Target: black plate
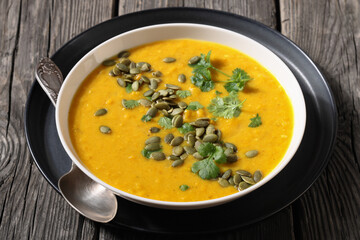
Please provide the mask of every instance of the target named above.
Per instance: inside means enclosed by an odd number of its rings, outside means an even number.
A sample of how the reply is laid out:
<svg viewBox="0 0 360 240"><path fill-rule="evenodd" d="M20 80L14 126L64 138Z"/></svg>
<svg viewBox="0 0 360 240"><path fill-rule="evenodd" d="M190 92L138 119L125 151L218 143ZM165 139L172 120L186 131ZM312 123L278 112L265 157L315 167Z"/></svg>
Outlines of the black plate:
<svg viewBox="0 0 360 240"><path fill-rule="evenodd" d="M153 232L180 233L187 233L221 231L237 228L260 220L280 210L294 201L310 187L320 174L327 163L333 147L337 128L337 112L331 92L325 80L313 62L292 42L277 32L257 22L240 16L222 12L202 9L184 8L167 8L138 12L118 17L98 25L82 33L70 41L54 54L52 58L66 76L75 63L90 50L107 39L119 34L136 28L163 23L197 23L217 26L237 32L252 38L271 50L283 60L291 70L299 82L305 98L307 113L307 120L304 138L295 156L286 167L272 180L253 192L235 201L219 206L206 209L182 211L157 209L143 206L118 197L119 212L110 225L128 227L134 229ZM57 182L60 176L70 169L71 161L64 151L57 134L55 125L54 108L36 81L29 94L26 107L25 125L28 144L33 157L39 169L52 186L58 191ZM220 215L222 220L217 220Z"/></svg>

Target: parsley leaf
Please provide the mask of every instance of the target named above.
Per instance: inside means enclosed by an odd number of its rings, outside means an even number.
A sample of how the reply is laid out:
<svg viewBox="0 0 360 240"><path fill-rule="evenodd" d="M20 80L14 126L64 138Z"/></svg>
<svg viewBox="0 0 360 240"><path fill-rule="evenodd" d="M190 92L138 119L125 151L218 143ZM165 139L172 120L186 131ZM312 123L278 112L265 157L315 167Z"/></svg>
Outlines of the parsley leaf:
<svg viewBox="0 0 360 240"><path fill-rule="evenodd" d="M139 106L139 102L136 100L127 100L123 99L122 101L122 105L127 109L132 109L138 106Z"/></svg>
<svg viewBox="0 0 360 240"><path fill-rule="evenodd" d="M203 108L203 107L199 102L195 101L196 102L190 102L187 108L187 110L191 110L196 111L199 109Z"/></svg>
<svg viewBox="0 0 360 240"><path fill-rule="evenodd" d="M152 118L150 115L145 114L144 116L143 114L143 118L142 116L141 121L146 122L150 121Z"/></svg>
<svg viewBox="0 0 360 240"><path fill-rule="evenodd" d="M206 158L200 161L194 163L191 168L192 172L196 173L198 172L200 177L203 179L210 179L215 178L219 175L220 171L219 167L214 163L225 163L226 161L226 156L222 147L213 145L212 143L204 143L199 146L198 150L199 154Z"/></svg>
<svg viewBox="0 0 360 240"><path fill-rule="evenodd" d="M159 125L165 129L171 129L172 127L172 120L170 118L166 117L161 117L158 122Z"/></svg>
<svg viewBox="0 0 360 240"><path fill-rule="evenodd" d="M181 98L185 98L191 96L191 92L188 90L179 90L176 92L176 96L177 95Z"/></svg>
<svg viewBox="0 0 360 240"><path fill-rule="evenodd" d="M181 134L187 134L185 133L193 131L195 130L193 126L188 123L185 123L179 128L178 129Z"/></svg>
<svg viewBox="0 0 360 240"><path fill-rule="evenodd" d="M211 104L207 107L210 113L211 112L214 116L219 117L223 117L227 119L233 118L234 117L238 117L241 111L241 109L242 105L245 100L241 102L238 98L236 93L232 91L229 95L223 98L217 96L217 97L211 100Z"/></svg>
<svg viewBox="0 0 360 240"><path fill-rule="evenodd" d="M216 89L215 94L218 95L219 95L223 93L221 92L217 90Z"/></svg>
<svg viewBox="0 0 360 240"><path fill-rule="evenodd" d="M184 184L180 185L179 187L181 191L185 191L190 187L188 185Z"/></svg>
<svg viewBox="0 0 360 240"><path fill-rule="evenodd" d="M236 92L242 91L244 89L245 85L248 81L252 79L245 71L239 68L237 68L233 70L233 74L224 86L225 88L229 93L233 91Z"/></svg>
<svg viewBox="0 0 360 240"><path fill-rule="evenodd" d="M151 154L151 153L161 151L161 149L159 150L152 151L144 149L141 151L141 153L144 157L149 159Z"/></svg>
<svg viewBox="0 0 360 240"><path fill-rule="evenodd" d="M262 124L261 117L260 118L259 114L255 114L257 115L255 117L250 119L251 121L249 125L247 126L253 128L258 127Z"/></svg>
<svg viewBox="0 0 360 240"><path fill-rule="evenodd" d="M132 91L132 85L128 83L125 89L127 93L131 93Z"/></svg>

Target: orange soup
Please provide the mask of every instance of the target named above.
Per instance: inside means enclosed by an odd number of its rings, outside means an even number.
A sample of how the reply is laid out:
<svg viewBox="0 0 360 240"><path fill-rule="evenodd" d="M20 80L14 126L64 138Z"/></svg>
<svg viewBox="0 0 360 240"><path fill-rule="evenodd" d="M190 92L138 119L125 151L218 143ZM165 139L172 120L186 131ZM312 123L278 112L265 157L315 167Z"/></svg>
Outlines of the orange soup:
<svg viewBox="0 0 360 240"><path fill-rule="evenodd" d="M187 39L177 39L156 42L133 48L105 62L94 70L83 82L73 99L69 114L69 129L72 142L77 154L86 167L101 180L118 189L139 196L157 200L183 202L214 199L235 193L254 184L271 172L282 159L290 143L293 130L293 110L289 99L282 87L272 74L253 59L234 49L216 43Z"/></svg>

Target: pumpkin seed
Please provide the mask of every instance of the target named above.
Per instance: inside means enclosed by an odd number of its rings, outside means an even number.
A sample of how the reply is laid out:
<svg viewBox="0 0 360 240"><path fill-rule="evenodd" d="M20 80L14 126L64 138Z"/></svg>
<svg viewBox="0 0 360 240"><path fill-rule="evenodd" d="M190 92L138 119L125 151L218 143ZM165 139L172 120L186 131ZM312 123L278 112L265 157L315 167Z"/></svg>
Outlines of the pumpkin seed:
<svg viewBox="0 0 360 240"><path fill-rule="evenodd" d="M183 165L184 161L185 160L180 159L179 160L175 160L172 164L171 166L173 167L177 167Z"/></svg>
<svg viewBox="0 0 360 240"><path fill-rule="evenodd" d="M237 173L233 176L233 180L236 186L237 185L242 181L240 174L237 174Z"/></svg>
<svg viewBox="0 0 360 240"><path fill-rule="evenodd" d="M117 63L116 66L116 68L123 72L124 72L128 73L129 71L129 67L124 64L120 63Z"/></svg>
<svg viewBox="0 0 360 240"><path fill-rule="evenodd" d="M190 63L190 65L198 63L200 61L200 57L198 56L193 56L195 57L190 58L188 62L189 65Z"/></svg>
<svg viewBox="0 0 360 240"><path fill-rule="evenodd" d="M188 135L187 143L191 146L193 147L195 144L196 140L194 135L193 134L189 134L191 135Z"/></svg>
<svg viewBox="0 0 360 240"><path fill-rule="evenodd" d="M103 60L102 65L107 66L112 66L116 64L117 63L113 60L109 59L104 61Z"/></svg>
<svg viewBox="0 0 360 240"><path fill-rule="evenodd" d="M134 75L132 74L123 74L123 76L125 79L124 80L128 82L132 82L133 80Z"/></svg>
<svg viewBox="0 0 360 240"><path fill-rule="evenodd" d="M150 107L151 105L151 101L150 101L146 99L140 99L139 102L142 106L146 107Z"/></svg>
<svg viewBox="0 0 360 240"><path fill-rule="evenodd" d="M188 154L186 153L182 153L184 154L180 155L180 159L185 160L188 156Z"/></svg>
<svg viewBox="0 0 360 240"><path fill-rule="evenodd" d="M127 66L129 66L131 62L128 58L123 58L125 57L121 58L120 57L119 62Z"/></svg>
<svg viewBox="0 0 360 240"><path fill-rule="evenodd" d="M261 180L262 176L262 174L260 170L256 170L254 173L253 178L255 183L259 182Z"/></svg>
<svg viewBox="0 0 360 240"><path fill-rule="evenodd" d="M188 146L184 146L184 149L187 154L191 155L195 153L196 151L194 147Z"/></svg>
<svg viewBox="0 0 360 240"><path fill-rule="evenodd" d="M204 133L205 132L205 128L196 128L195 132L196 130L196 135L197 137L201 137Z"/></svg>
<svg viewBox="0 0 360 240"><path fill-rule="evenodd" d="M130 68L129 72L131 73L129 74L139 74L140 73L140 69L138 68Z"/></svg>
<svg viewBox="0 0 360 240"><path fill-rule="evenodd" d="M149 84L147 83L151 83L150 82L149 78L145 76L141 76L141 78L140 78L143 82Z"/></svg>
<svg viewBox="0 0 360 240"><path fill-rule="evenodd" d="M239 187L237 188L241 191L246 189L251 186L251 185L245 182L241 182L240 184L239 182Z"/></svg>
<svg viewBox="0 0 360 240"><path fill-rule="evenodd" d="M153 118L154 117L156 116L158 109L154 107L152 107L147 111L146 115L148 115Z"/></svg>
<svg viewBox="0 0 360 240"><path fill-rule="evenodd" d="M167 134L164 138L164 142L168 144L170 144L173 139L174 139L174 135L171 133Z"/></svg>
<svg viewBox="0 0 360 240"><path fill-rule="evenodd" d="M111 129L109 127L105 126L100 126L99 130L100 130L101 133L106 134L110 134L111 133Z"/></svg>
<svg viewBox="0 0 360 240"><path fill-rule="evenodd" d="M124 79L120 78L118 78L117 81L118 85L122 87L126 87L126 83Z"/></svg>
<svg viewBox="0 0 360 240"><path fill-rule="evenodd" d="M233 149L231 148L226 148L224 152L225 155L228 156L234 153Z"/></svg>
<svg viewBox="0 0 360 240"><path fill-rule="evenodd" d="M158 133L160 130L160 128L155 127L151 127L150 130L151 133Z"/></svg>
<svg viewBox="0 0 360 240"><path fill-rule="evenodd" d="M204 142L210 142L212 143L217 141L218 137L216 134L208 134L204 136L203 139Z"/></svg>
<svg viewBox="0 0 360 240"><path fill-rule="evenodd" d="M215 131L215 126L211 124L206 128L206 134L213 134Z"/></svg>
<svg viewBox="0 0 360 240"><path fill-rule="evenodd" d="M228 180L229 184L233 186L235 185L233 177L230 177Z"/></svg>
<svg viewBox="0 0 360 240"><path fill-rule="evenodd" d="M244 180L243 181L249 184L254 185L256 182L250 177L242 176L240 177Z"/></svg>
<svg viewBox="0 0 360 240"><path fill-rule="evenodd" d="M159 71L156 71L151 74L155 77L161 77L162 75L163 74Z"/></svg>
<svg viewBox="0 0 360 240"><path fill-rule="evenodd" d="M215 132L218 137L218 140L221 140L222 134L222 133L218 128Z"/></svg>
<svg viewBox="0 0 360 240"><path fill-rule="evenodd" d="M229 179L230 175L231 177L232 170L231 169L227 169L229 170L225 171L221 178L226 179L226 180Z"/></svg>
<svg viewBox="0 0 360 240"><path fill-rule="evenodd" d="M134 81L132 84L132 90L134 91L138 91L140 86L139 82L138 81Z"/></svg>
<svg viewBox="0 0 360 240"><path fill-rule="evenodd" d="M197 152L195 152L192 156L197 159L200 160L204 159L204 157L200 154Z"/></svg>
<svg viewBox="0 0 360 240"><path fill-rule="evenodd" d="M183 124L183 117L180 115L176 115L172 120L172 125L177 128L180 128Z"/></svg>
<svg viewBox="0 0 360 240"><path fill-rule="evenodd" d="M234 149L232 150L235 152L237 152L237 148L234 144L230 143L226 142L228 143L225 143L225 147L228 148Z"/></svg>
<svg viewBox="0 0 360 240"><path fill-rule="evenodd" d="M227 156L227 162L230 163L236 162L238 160L238 156L235 154L231 154Z"/></svg>
<svg viewBox="0 0 360 240"><path fill-rule="evenodd" d="M113 77L116 76L113 71L113 69L109 71L109 75Z"/></svg>
<svg viewBox="0 0 360 240"><path fill-rule="evenodd" d="M165 84L165 87L168 89L179 90L182 88L176 85L170 84L169 84Z"/></svg>
<svg viewBox="0 0 360 240"><path fill-rule="evenodd" d="M186 109L188 105L184 102L179 102L178 105L181 109Z"/></svg>
<svg viewBox="0 0 360 240"><path fill-rule="evenodd" d="M155 92L151 97L151 100L154 101L160 97L160 96L159 92Z"/></svg>
<svg viewBox="0 0 360 240"><path fill-rule="evenodd" d="M256 150L252 150L245 153L245 155L246 157L251 158L252 158L258 155L258 151Z"/></svg>
<svg viewBox="0 0 360 240"><path fill-rule="evenodd" d="M175 116L176 115L180 114L184 112L184 110L180 108L176 108L172 111L171 115Z"/></svg>
<svg viewBox="0 0 360 240"><path fill-rule="evenodd" d="M158 83L160 83L162 80L158 78L151 78L150 81L152 79Z"/></svg>
<svg viewBox="0 0 360 240"><path fill-rule="evenodd" d="M228 187L230 185L228 181L226 179L220 178L219 177L218 182L222 187Z"/></svg>
<svg viewBox="0 0 360 240"><path fill-rule="evenodd" d="M176 160L179 160L180 158L180 157L172 155L170 155L167 157L169 160L174 160L172 161Z"/></svg>
<svg viewBox="0 0 360 240"><path fill-rule="evenodd" d="M107 113L107 109L101 108L103 109L99 109L93 114L96 116L102 116L106 114Z"/></svg>
<svg viewBox="0 0 360 240"><path fill-rule="evenodd" d="M178 76L178 80L180 83L184 83L186 80L186 76L183 74L179 74Z"/></svg>
<svg viewBox="0 0 360 240"><path fill-rule="evenodd" d="M158 161L165 160L166 158L165 154L162 152L153 152L152 154L151 152L150 158L151 158Z"/></svg>
<svg viewBox="0 0 360 240"><path fill-rule="evenodd" d="M153 95L154 91L155 90L149 89L151 90L147 90L147 91L143 93L143 96L148 97Z"/></svg>
<svg viewBox="0 0 360 240"><path fill-rule="evenodd" d="M153 106L160 110L165 109L165 110L169 110L170 108L170 106L165 102L161 102L157 103Z"/></svg>
<svg viewBox="0 0 360 240"><path fill-rule="evenodd" d="M158 86L158 82L152 78L151 80L150 78L150 83L149 88L152 89L156 89Z"/></svg>
<svg viewBox="0 0 360 240"><path fill-rule="evenodd" d="M125 50L121 51L118 55L119 58L126 58L130 56L130 52Z"/></svg>
<svg viewBox="0 0 360 240"><path fill-rule="evenodd" d="M160 143L161 139L161 138L157 136L153 136L149 138L145 141L146 146L147 145L153 143Z"/></svg>
<svg viewBox="0 0 360 240"><path fill-rule="evenodd" d="M202 143L202 142L198 140L198 141L195 142L194 146L197 151L198 151L198 149Z"/></svg>
<svg viewBox="0 0 360 240"><path fill-rule="evenodd" d="M116 67L115 66L112 70L112 72L113 76L117 76L121 74L121 71Z"/></svg>
<svg viewBox="0 0 360 240"><path fill-rule="evenodd" d="M194 131L190 131L190 132L185 133L184 138L184 140L188 141L188 137L191 135L194 135L195 134Z"/></svg>
<svg viewBox="0 0 360 240"><path fill-rule="evenodd" d="M175 156L180 156L182 154L184 150L182 146L177 146L172 149L172 154Z"/></svg>
<svg viewBox="0 0 360 240"><path fill-rule="evenodd" d="M171 57L167 57L163 59L163 62L167 63L171 63L176 61L176 59Z"/></svg>
<svg viewBox="0 0 360 240"><path fill-rule="evenodd" d="M165 110L161 110L161 111L165 117L169 117L170 116L168 112Z"/></svg>
<svg viewBox="0 0 360 240"><path fill-rule="evenodd" d="M145 148L146 150L151 151L156 151L161 149L160 143L156 142L157 143L151 143L146 145Z"/></svg>
<svg viewBox="0 0 360 240"><path fill-rule="evenodd" d="M236 173L242 176L252 177L250 176L252 176L250 172L243 170L236 170Z"/></svg>
<svg viewBox="0 0 360 240"><path fill-rule="evenodd" d="M207 127L209 125L209 121L203 120L199 120L199 119L194 122L193 123L194 126L197 127Z"/></svg>
<svg viewBox="0 0 360 240"><path fill-rule="evenodd" d="M181 144L184 140L184 138L180 136L177 137L176 137L171 141L170 145L173 146L177 146Z"/></svg>

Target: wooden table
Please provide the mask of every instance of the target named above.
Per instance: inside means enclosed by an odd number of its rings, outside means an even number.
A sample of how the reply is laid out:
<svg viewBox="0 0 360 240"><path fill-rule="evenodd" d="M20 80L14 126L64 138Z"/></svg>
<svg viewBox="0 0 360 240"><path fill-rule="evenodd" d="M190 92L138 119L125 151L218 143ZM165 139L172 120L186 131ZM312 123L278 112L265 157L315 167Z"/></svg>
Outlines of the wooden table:
<svg viewBox="0 0 360 240"><path fill-rule="evenodd" d="M152 234L122 229L110 229L86 219L73 210L57 192L44 179L35 165L26 146L23 117L27 95L34 80L34 70L40 56L50 56L70 39L92 26L116 16L141 10L162 7L195 7L221 10L245 16L259 21L280 32L301 47L314 61L324 74L334 93L339 115L339 127L336 145L329 163L323 173L308 191L288 207L262 221L234 231L210 235L193 236L188 238L203 239L360 239L360 53L360 2L356 0L238 0L211 1L199 0L136 0L59 1L25 0L1 0L0 8L0 156L0 239L161 239L186 238Z"/></svg>

